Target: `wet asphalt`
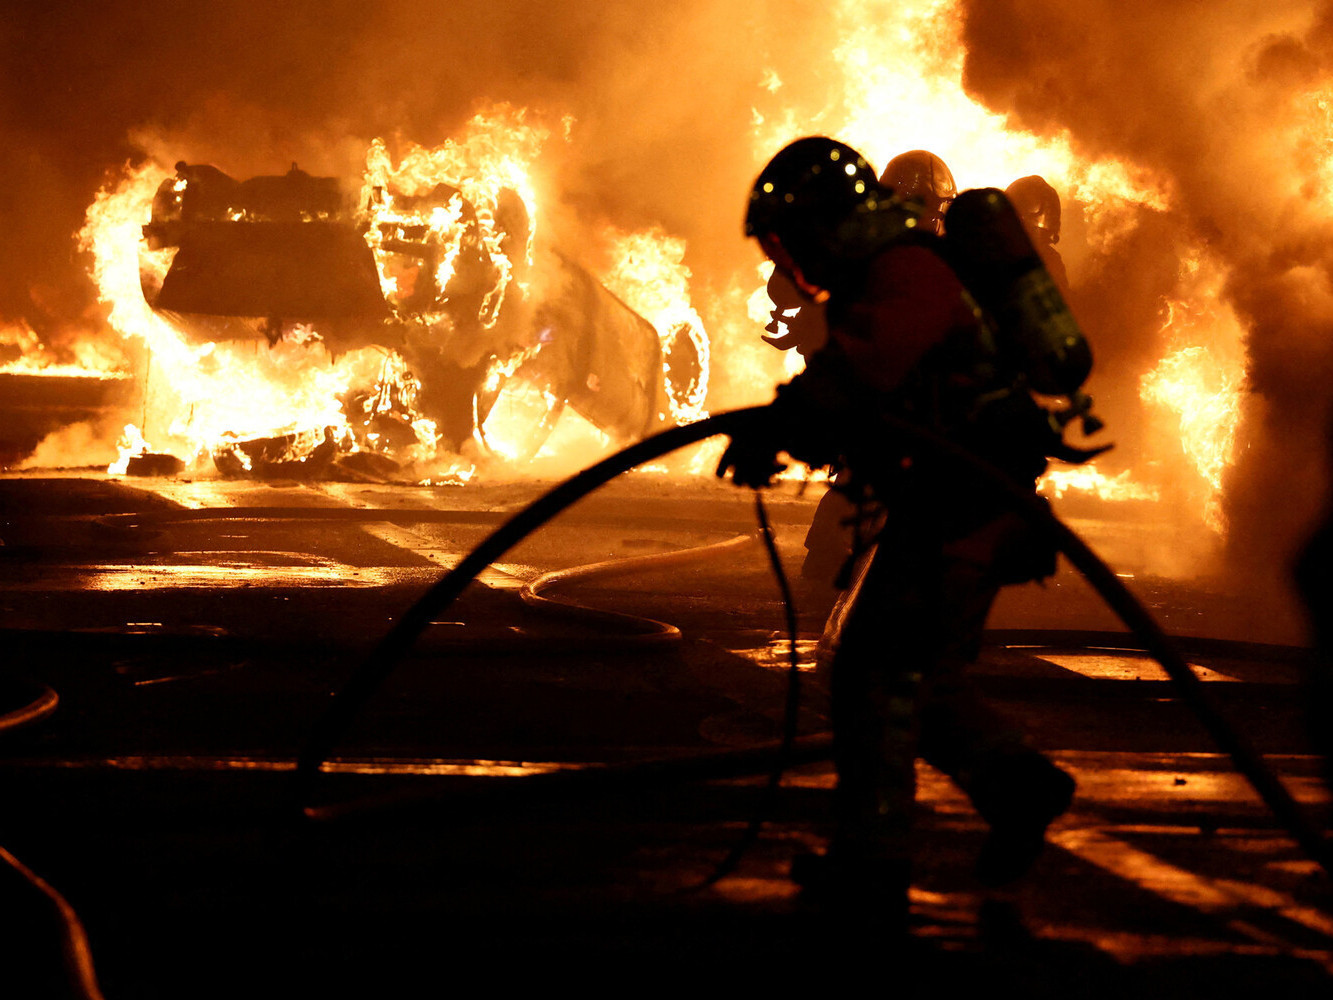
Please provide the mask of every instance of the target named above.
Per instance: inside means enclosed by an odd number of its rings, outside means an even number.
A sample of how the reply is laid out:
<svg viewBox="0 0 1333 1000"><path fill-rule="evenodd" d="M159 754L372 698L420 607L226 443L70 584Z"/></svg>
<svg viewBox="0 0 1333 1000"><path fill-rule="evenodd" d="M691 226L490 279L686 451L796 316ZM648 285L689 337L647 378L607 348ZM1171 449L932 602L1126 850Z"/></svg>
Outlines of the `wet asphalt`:
<svg viewBox="0 0 1333 1000"><path fill-rule="evenodd" d="M505 555L430 625L340 736L318 781L298 794L294 763L332 701L384 634L465 553L542 490L540 483L462 488L127 479L81 472L0 478L0 623L7 649L2 696L14 708L49 690L60 700L51 714L0 733L0 778L7 794L0 844L63 895L82 918L106 997L426 996L480 980L490 991L560 982L607 991L727 981L848 989L868 973L905 995L949 996L1001 984L1037 996L1327 995L1333 943L1328 880L1273 820L1163 676L1071 573L1005 595L976 681L1080 780L1080 794L1029 879L1004 893L986 892L970 874L985 829L947 780L923 765L909 940L879 934L873 906L844 912L802 897L786 876L792 857L825 843L831 782L821 678L804 669L799 758L775 793L764 794L788 696L783 604L758 544L728 541L755 531L751 500L723 485L633 477L582 503ZM1133 586L1178 635L1219 711L1255 745L1312 817L1322 820L1329 801L1305 732L1304 653L1287 616L1253 627L1248 598L1137 573ZM551 597L677 626L680 640L660 642L633 622L525 606L518 588L543 571L699 549L699 556L558 585ZM54 982L61 964L38 899L11 885L13 975ZM814 500L785 489L768 500L781 552L794 574ZM810 668L827 594L796 578L800 663ZM765 822L728 876L709 882L757 816Z"/></svg>

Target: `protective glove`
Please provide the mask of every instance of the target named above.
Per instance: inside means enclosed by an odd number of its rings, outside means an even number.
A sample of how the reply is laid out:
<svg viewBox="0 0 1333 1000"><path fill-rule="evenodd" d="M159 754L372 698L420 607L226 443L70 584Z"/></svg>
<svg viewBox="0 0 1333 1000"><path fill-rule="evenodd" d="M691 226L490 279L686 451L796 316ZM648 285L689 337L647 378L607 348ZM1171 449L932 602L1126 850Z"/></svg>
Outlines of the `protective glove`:
<svg viewBox="0 0 1333 1000"><path fill-rule="evenodd" d="M717 466L716 475L720 478L725 478L729 470L735 485L757 488L769 486L774 476L788 468L776 459L780 449L775 441L760 428L733 435Z"/></svg>

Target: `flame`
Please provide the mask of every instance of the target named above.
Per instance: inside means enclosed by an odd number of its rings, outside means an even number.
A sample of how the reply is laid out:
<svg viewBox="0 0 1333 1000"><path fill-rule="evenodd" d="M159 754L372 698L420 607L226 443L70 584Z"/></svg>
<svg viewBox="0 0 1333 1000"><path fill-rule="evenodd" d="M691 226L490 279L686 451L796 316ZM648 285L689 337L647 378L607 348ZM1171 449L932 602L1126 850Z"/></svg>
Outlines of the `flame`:
<svg viewBox="0 0 1333 1000"><path fill-rule="evenodd" d="M1040 174L1081 211L1091 249L1107 249L1134 229L1140 210L1169 211L1177 197L1172 180L1130 162L1111 158L1089 159L1075 152L1067 129L1042 137L1017 128L970 98L963 85L962 10L956 0L918 0L914 2L841 0L831 7L840 41L820 69L831 85L803 95L798 87L785 87L775 71L767 70L757 86L752 131L757 162L797 137L821 132L842 139L881 165L900 152L916 148L932 150L949 164L961 189L986 186L1005 187L1020 176ZM1196 253L1187 261L1162 330L1165 351L1158 367L1142 377L1142 397L1170 416L1173 425L1162 432L1181 445L1181 458L1207 486L1201 516L1214 530L1222 533L1221 500L1225 469L1235 459L1239 429L1239 397L1246 370L1242 325L1220 296L1227 272L1215 261ZM1145 480L1145 469L1125 470L1111 477L1091 467L1053 471L1042 479L1042 491L1053 496L1082 491L1107 500L1152 500L1161 498L1161 486ZM750 296L748 313L752 322L767 322L770 305L761 289ZM1330 121L1328 93L1316 91L1307 102L1314 120ZM1324 155L1320 161L1333 178L1333 160ZM789 375L800 362L787 357Z"/></svg>
<svg viewBox="0 0 1333 1000"><path fill-rule="evenodd" d="M115 475L126 475L131 459L150 452L149 446L136 425L129 424L124 427L122 434L117 443L118 455L117 459L110 464L107 470L108 474Z"/></svg>
<svg viewBox="0 0 1333 1000"><path fill-rule="evenodd" d="M529 285L540 218L536 168L552 135L527 110L502 106L477 115L454 139L434 148L375 139L367 148L356 208L388 303L398 322L444 345L463 339L463 320L491 335L475 358L495 399L479 433L492 456L517 465L550 454L577 431L593 442L601 432L583 426L548 386L526 380L524 366L541 346L514 341L501 317ZM931 148L950 164L961 188L1006 184L1020 176L1040 173L1080 210L1091 246L1108 247L1129 232L1141 210L1169 211L1178 197L1171 181L1128 161L1081 157L1065 131L1040 136L1023 131L968 97L962 82L961 8L957 0L836 0L827 7L841 41L810 63L822 86L810 87L794 72L766 69L755 81L752 139L756 165L795 137L820 131L846 140L880 164L908 148ZM313 433L317 441L357 436L376 449L363 427L390 410L408 415L418 462L435 449L435 432L415 409L411 372L400 354L380 347L331 355L314 328L293 332L270 349L253 343L195 343L146 305L140 288L161 282L174 252L142 250L140 228L150 216L153 191L171 172L161 164L147 161L98 194L79 241L93 255L96 278L112 327L149 356L143 434L159 446L203 456L242 437ZM757 338L771 307L749 271L705 303L697 296L685 241L656 227L636 232L606 229L596 255L611 262L597 277L656 328L666 362L672 420L693 421L712 408L769 398L773 383L802 365L795 352L775 353ZM1142 380L1148 405L1174 421L1171 437L1209 491L1214 512L1240 435L1235 401L1245 380L1240 321L1217 301L1226 270L1201 254L1181 278L1163 323L1161 363ZM1148 498L1161 490L1133 472L1110 476L1085 467L1051 474L1044 488L1056 495L1082 489L1104 497ZM469 316L449 289L464 274L471 250L489 262L476 272ZM1329 122L1329 94L1313 90L1308 101L1311 122ZM449 481L470 478L476 467L464 461L467 472L422 472ZM555 131L559 140L574 141L574 120L566 116ZM1310 149L1327 167L1327 142Z"/></svg>
<svg viewBox="0 0 1333 1000"><path fill-rule="evenodd" d="M1236 382L1236 370L1217 362L1204 346L1191 346L1176 351L1163 358L1153 370L1143 376L1141 382L1144 398L1168 407L1178 415L1182 445L1200 475L1216 492L1222 489L1223 472L1231 463L1235 451L1240 385Z"/></svg>
<svg viewBox="0 0 1333 1000"><path fill-rule="evenodd" d="M363 352L352 352L333 363L319 364L304 346L284 342L261 352L254 343L189 344L180 329L150 308L141 289L141 227L150 220L154 191L171 175L163 165L151 162L129 168L119 184L102 188L88 211L79 246L91 253L99 300L109 306L108 322L124 339L141 342L149 356L145 406L146 426L138 431L146 436L151 426L156 447L176 449L195 460L204 456L228 435L243 434L261 437L314 426L347 427L338 395L347 391L349 372L363 370L368 359ZM142 259L147 281L161 281L169 257L160 253L145 253Z"/></svg>
<svg viewBox="0 0 1333 1000"><path fill-rule="evenodd" d="M1126 469L1113 476L1108 476L1091 465L1051 470L1039 480L1039 491L1044 495L1058 500L1071 492L1089 494L1106 501L1126 501L1133 500L1156 501L1162 496L1157 488L1136 482L1131 477L1131 470Z"/></svg>
<svg viewBox="0 0 1333 1000"><path fill-rule="evenodd" d="M0 326L0 358L8 357L12 359L0 364L0 374L37 375L51 377L113 379L123 379L128 377L123 357L96 341L82 338L73 340L63 352L54 351L25 321Z"/></svg>
<svg viewBox="0 0 1333 1000"><path fill-rule="evenodd" d="M239 457L237 441L288 436L297 441L314 430L317 444L332 436L349 452L365 446L400 459L424 463L435 458L435 425L415 411L415 381L401 355L382 347L365 347L331 356L316 328L300 324L268 348L253 342L191 343L184 330L148 306L143 289L161 285L176 249L150 250L141 241L142 226L151 218L154 193L171 175L166 166L150 161L127 169L119 182L103 187L90 207L78 241L91 255L93 276L110 325L127 341L142 344L148 356L144 427L129 446L131 454L159 448L182 452L197 461L219 451ZM413 237L440 250L433 279L441 290L447 285L467 237L474 235L499 265L495 283L481 294L480 320L492 326L513 273L495 218L501 190L516 191L531 219L534 203L532 187L515 149L533 157L545 133L533 128L511 130L501 143L497 121L479 116L463 138L433 150L412 146L395 166L381 140L371 142L362 191L378 192L365 206L366 230L390 305L398 306L401 289L387 264L395 254L383 246L386 233L397 236L412 225L423 227ZM391 450L369 426L392 407L409 423L414 442ZM427 194L440 183L457 189L441 204L399 211L397 201ZM442 310L424 310L407 318L420 327L448 326L455 318ZM454 462L441 475L452 478L471 476L471 464ZM476 208L471 232L463 224L463 198ZM518 255L530 257L531 227ZM111 468L124 470L125 454ZM151 432L153 447L143 438Z"/></svg>
<svg viewBox="0 0 1333 1000"><path fill-rule="evenodd" d="M1225 533L1226 525L1221 506L1226 470L1234 461L1238 450L1242 395L1246 378L1245 329L1221 295L1226 271L1201 251L1182 261L1183 297L1166 302L1161 332L1167 351L1155 367L1140 378L1141 398L1160 409L1167 421L1163 437L1178 440L1183 454L1204 487L1202 510L1205 523L1218 534Z"/></svg>
<svg viewBox="0 0 1333 1000"><path fill-rule="evenodd" d="M147 358L144 412L130 450L171 450L200 460L209 456L249 469L257 441L279 442L308 454L335 443L341 453L365 448L428 468L428 480L466 481L476 470L472 460L522 466L562 446L584 456L611 438L567 409L550 385L529 382L523 367L544 347L544 334L532 328L533 301L527 297L553 256L534 254L539 207L532 169L549 135L521 109L503 106L474 117L456 138L433 148L376 139L369 143L354 214L378 273L381 292L392 314L384 340L405 344L424 367L414 374L400 353L382 346L331 352L321 330L310 324L265 329L273 343L265 348L255 340L197 343L172 315L153 312L143 294L162 287L176 249L151 250L140 236L152 216L155 194L184 191L186 183L152 160L131 169L97 195L80 236L111 325L125 341L141 345ZM599 278L658 330L670 413L661 418L688 421L706 416L710 345L702 320L692 306L684 242L655 228L637 234L610 230L603 240L612 266ZM435 425L416 409L418 379L438 370L449 376L448 365L484 373L474 400L474 441L458 442L472 457L442 454ZM391 412L400 430L384 436L374 427ZM405 421L414 440L404 446L400 427ZM562 121L566 140L574 123Z"/></svg>
<svg viewBox="0 0 1333 1000"><path fill-rule="evenodd" d="M937 153L948 163L961 189L988 186L1004 187L1018 177L1036 173L1083 206L1099 239L1113 238L1129 204L1166 209L1172 196L1166 184L1129 164L1111 159L1088 161L1074 153L1067 131L1047 138L1009 127L1004 117L981 106L967 95L962 80L965 51L961 38L962 14L956 0L919 0L915 2L838 0L832 11L841 40L825 67L841 75L834 99L816 107L754 108L755 143L763 158L795 138L822 131L844 140L881 166L898 153L919 147Z"/></svg>
<svg viewBox="0 0 1333 1000"><path fill-rule="evenodd" d="M531 263L538 204L530 170L549 134L546 129L528 122L526 111L505 106L473 117L461 136L432 149L409 143L395 164L383 139L374 139L367 152L360 199L368 220L366 239L375 256L386 301L399 310L414 289L399 283L405 278L396 249L408 244L429 249L436 258L432 280L442 296L454 277L466 241L476 241L493 267L478 314L484 328L495 326L517 263ZM520 247L511 246L513 234L502 224L506 192L520 199L526 215L526 233ZM425 323L448 322L448 312L437 307L414 317ZM431 196L441 184L453 190L443 203L431 203ZM464 218L465 204L475 212L475 217Z"/></svg>
<svg viewBox="0 0 1333 1000"><path fill-rule="evenodd" d="M701 317L691 304L690 289L691 270L684 264L685 240L672 237L658 227L643 232L629 233L613 229L608 232L608 253L614 264L600 275L604 285L654 326L661 342L672 420L677 423L689 423L708 416L704 404L709 388L710 346ZM684 353L693 362L688 370L673 371L672 358Z"/></svg>

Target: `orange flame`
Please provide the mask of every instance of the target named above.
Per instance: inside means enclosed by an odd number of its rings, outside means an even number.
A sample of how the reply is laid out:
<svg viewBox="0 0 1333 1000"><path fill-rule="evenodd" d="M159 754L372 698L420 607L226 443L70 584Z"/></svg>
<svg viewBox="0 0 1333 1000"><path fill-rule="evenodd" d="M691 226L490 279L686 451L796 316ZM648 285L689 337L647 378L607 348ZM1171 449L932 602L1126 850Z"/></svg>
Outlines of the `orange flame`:
<svg viewBox="0 0 1333 1000"><path fill-rule="evenodd" d="M677 423L689 423L707 416L704 404L709 388L710 347L702 319L691 304L690 287L691 271L684 263L685 241L656 228L632 234L612 229L608 232L609 256L614 263L601 277L607 288L651 323L658 332L664 358L672 420ZM685 345L679 342L682 338L688 342L698 370L673 374L670 358Z"/></svg>
<svg viewBox="0 0 1333 1000"><path fill-rule="evenodd" d="M976 103L961 85L965 52L961 37L961 13L955 0L920 0L916 2L839 0L832 9L841 40L825 67L841 75L841 87L834 85L835 99L812 109L791 105L754 111L756 149L765 158L791 139L821 131L844 140L881 166L896 154L915 148L932 150L949 164L961 188L1004 186L1020 176L1036 173L1084 206L1094 230L1109 236L1124 217L1118 210L1128 204L1142 204L1161 209L1168 205L1171 192L1157 179L1118 160L1087 161L1073 152L1067 133L1045 138L1008 126L1004 117Z"/></svg>
<svg viewBox="0 0 1333 1000"><path fill-rule="evenodd" d="M536 189L531 170L549 134L518 109L503 107L475 117L457 138L432 149L409 144L394 157L383 139L369 143L357 212L397 334L464 367L486 366L487 411L476 413L481 449L462 463L457 456L436 455L436 429L414 407L416 383L400 353L377 346L330 353L314 325L290 327L268 348L253 340L196 343L171 315L153 312L143 293L161 287L176 250L151 250L140 237L159 187L171 174L154 161L126 171L122 180L98 193L79 238L92 255L93 273L111 325L126 340L142 343L149 357L143 424L127 447L132 453L164 448L200 459L223 452L245 469L250 460L237 442L260 439L336 441L341 451L389 447L367 428L375 408L388 399L409 418L417 442L393 457L418 463L431 479L466 480L475 470L472 461L523 466L561 446L583 455L611 440L595 426L584 426L547 385L528 385L519 369L542 349L523 322L529 278L538 276L533 251L538 219ZM614 265L602 278L659 330L672 420L698 419L708 391L709 341L690 296L684 242L658 229L640 233L609 232L605 237ZM498 322L513 289L518 289L517 322Z"/></svg>
<svg viewBox="0 0 1333 1000"><path fill-rule="evenodd" d="M412 237L415 242L437 246L439 258L433 277L438 290L450 285L465 238L477 239L496 269L484 294L479 316L487 329L496 322L517 263L512 256L530 264L537 212L536 196L530 170L549 134L545 129L527 122L526 111L504 107L473 117L461 137L430 149L410 143L395 165L383 140L376 138L368 149L360 199L369 223L365 236L375 255L386 300L397 308L405 296L392 269L392 243L387 237L421 226L426 234ZM522 200L528 231L521 247L510 247L511 236L499 219L506 191ZM411 204L413 199L427 198L442 184L456 191L442 203ZM438 310L419 317L426 322L440 322L448 318ZM464 204L475 210L475 219L463 219Z"/></svg>
<svg viewBox="0 0 1333 1000"><path fill-rule="evenodd" d="M105 345L91 339L76 339L70 344L67 352L74 360L61 360L62 355L51 349L25 321L0 326L0 358L11 357L0 365L0 374L15 374L73 378L119 379L128 377L123 358Z"/></svg>
<svg viewBox="0 0 1333 1000"><path fill-rule="evenodd" d="M142 226L150 220L153 194L170 173L160 164L149 162L128 170L119 184L102 189L88 211L79 246L91 253L99 300L109 306L108 322L124 338L141 342L149 352L145 397L146 426L135 433L146 436L151 428L153 447L172 449L198 461L236 436L260 438L327 426L339 438L349 433L343 398L353 384L377 385L388 373L406 370L397 355L373 348L350 351L333 360L321 345L301 342L315 339L311 330L297 330L294 338L263 349L253 342L190 344L180 328L148 307L140 282L160 284L171 255L141 249ZM147 442L135 442L134 447L150 451ZM419 435L429 437L430 427L423 424Z"/></svg>
<svg viewBox="0 0 1333 1000"><path fill-rule="evenodd" d="M881 165L902 151L921 147L937 153L950 165L960 187L1005 186L1022 175L1040 174L1081 210L1092 249L1109 247L1132 229L1137 209L1169 210L1175 197L1172 180L1129 162L1113 159L1090 160L1075 153L1067 131L1044 137L1010 127L1005 118L972 101L961 84L965 52L961 39L961 11L955 0L919 0L915 2L840 0L831 9L841 41L822 65L825 75L837 78L827 91L789 96L776 71L767 71L757 90L753 132L757 160L762 161L796 137L820 132L841 138ZM1144 398L1166 407L1175 418L1183 451L1211 491L1204 506L1206 523L1221 532L1220 493L1224 470L1235 456L1239 420L1238 393L1244 381L1246 360L1240 345L1242 330L1232 311L1217 304L1223 274L1217 264L1196 262L1185 271L1164 332L1168 350L1157 370L1143 377ZM1107 499L1156 499L1161 489L1140 481L1132 470L1110 476L1086 467L1052 472L1043 479L1043 492L1057 497L1076 490ZM751 298L751 320L767 320L768 301L761 290ZM1316 95L1315 106L1327 117L1327 95Z"/></svg>
<svg viewBox="0 0 1333 1000"><path fill-rule="evenodd" d="M1166 419L1162 437L1179 441L1181 450L1204 487L1202 508L1205 524L1220 535L1227 529L1221 505L1226 470L1234 461L1238 447L1242 394L1246 377L1245 329L1220 294L1225 275L1221 266L1200 253L1182 263L1184 297L1166 303L1162 333L1167 351L1153 370L1143 375L1140 382L1141 398L1158 407Z"/></svg>
<svg viewBox="0 0 1333 1000"><path fill-rule="evenodd" d="M1154 487L1135 482L1131 478L1131 471L1127 469L1113 476L1107 476L1091 465L1051 470L1041 477L1039 489L1043 495L1056 499L1062 498L1068 493L1088 494L1107 501L1119 501L1136 500L1155 501L1161 498L1160 491Z"/></svg>

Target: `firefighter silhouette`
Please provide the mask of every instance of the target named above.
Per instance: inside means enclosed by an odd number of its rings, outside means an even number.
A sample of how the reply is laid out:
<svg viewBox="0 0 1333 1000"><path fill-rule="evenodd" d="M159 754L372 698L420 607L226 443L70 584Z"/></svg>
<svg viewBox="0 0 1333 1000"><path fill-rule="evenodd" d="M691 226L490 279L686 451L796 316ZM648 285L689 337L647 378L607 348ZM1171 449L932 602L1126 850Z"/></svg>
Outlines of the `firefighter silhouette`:
<svg viewBox="0 0 1333 1000"><path fill-rule="evenodd" d="M834 484L841 488L828 491L821 499L804 542L807 554L802 566L802 576L813 583L815 599L832 600L850 584L851 561L857 548L855 533L856 508L845 497L851 485L850 471L844 468L834 469ZM944 233L944 215L958 191L952 172L937 154L920 149L904 152L890 160L878 181L902 201L913 204L917 211L917 225L937 235ZM769 283L769 294L775 305L775 320L781 310L794 333L783 339L764 338L769 343L784 350L792 346L805 357L828 340L823 305L801 301L800 293L781 268L775 268ZM832 590L821 588L820 584L832 585Z"/></svg>
<svg viewBox="0 0 1333 1000"><path fill-rule="evenodd" d="M1018 372L999 357L969 291L946 261L943 241L924 220L932 207L887 189L855 150L827 137L809 137L782 149L761 173L751 193L745 230L808 301L826 303L827 343L808 357L806 370L781 387L759 423L734 435L717 469L740 485L765 486L780 467L780 451L815 466L836 464L847 469L877 550L862 566L833 657L831 692L837 786L834 797L835 832L826 854L806 861L793 877L851 911L873 902L886 925L905 930L916 756L924 756L965 790L990 827L975 870L982 882L998 886L1021 876L1038 857L1048 824L1070 805L1073 779L1030 746L1022 731L982 702L968 681L967 668L978 655L983 624L1000 586L1050 574L1055 556L986 486L918 442L887 430L882 414L892 414L945 437L1030 488L1062 441ZM966 204L973 221L990 212L1009 212L1010 230L1022 231L1001 191L986 191ZM1046 306L1054 302L1029 243L1022 274ZM973 260L977 279L991 276L983 255ZM1074 371L1066 383L1075 389L1087 372Z"/></svg>
<svg viewBox="0 0 1333 1000"><path fill-rule="evenodd" d="M1061 203L1057 191L1039 175L1029 175L1013 182L1004 191L1013 205L1044 264L1062 291L1068 291L1068 281L1065 266L1056 245L1060 239L1061 221Z"/></svg>

